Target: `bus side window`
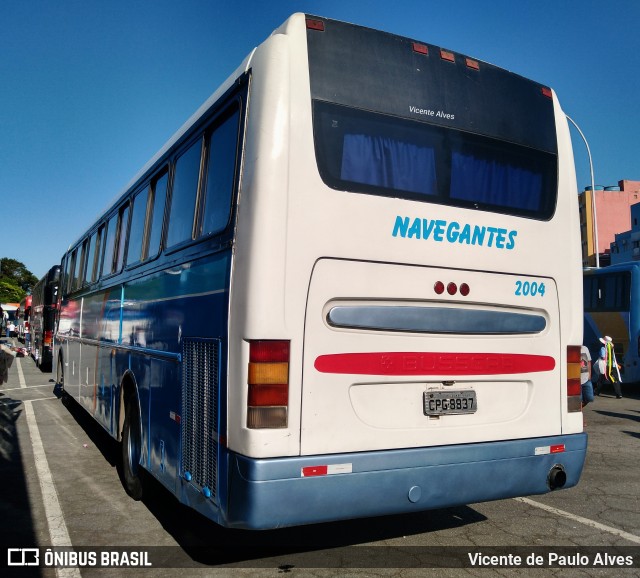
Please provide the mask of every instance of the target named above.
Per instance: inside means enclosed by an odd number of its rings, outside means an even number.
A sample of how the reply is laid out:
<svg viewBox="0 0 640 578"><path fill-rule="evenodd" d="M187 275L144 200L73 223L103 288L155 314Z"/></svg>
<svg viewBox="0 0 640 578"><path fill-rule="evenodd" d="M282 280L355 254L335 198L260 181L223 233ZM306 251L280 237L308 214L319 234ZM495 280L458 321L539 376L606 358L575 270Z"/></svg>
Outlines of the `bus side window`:
<svg viewBox="0 0 640 578"><path fill-rule="evenodd" d="M96 237L95 252L95 260L93 273L92 277L92 281L97 281L101 276L101 263L102 251L104 244L105 226L103 223L98 229Z"/></svg>
<svg viewBox="0 0 640 578"><path fill-rule="evenodd" d="M171 206L167 238L167 248L193 238L194 215L199 181L202 146L203 139L199 139L186 151L176 161L171 200Z"/></svg>
<svg viewBox="0 0 640 578"><path fill-rule="evenodd" d="M86 260L86 264L84 268L84 274L82 282L83 285L91 283L93 281L94 273L95 251L95 246L96 234L94 233L88 241L88 248Z"/></svg>
<svg viewBox="0 0 640 578"><path fill-rule="evenodd" d="M66 287L67 293L71 293L74 289L75 283L75 274L77 254L77 250L75 248L68 259L68 264L66 282Z"/></svg>
<svg viewBox="0 0 640 578"><path fill-rule="evenodd" d="M235 108L230 116L214 129L208 140L208 157L206 179L206 188L204 202L204 211L201 228L201 234L206 235L219 232L225 229L229 219L232 195L236 173L239 109Z"/></svg>
<svg viewBox="0 0 640 578"><path fill-rule="evenodd" d="M70 270L71 266L71 254L67 253L65 256L64 268L63 279L62 292L65 296L69 291Z"/></svg>
<svg viewBox="0 0 640 578"><path fill-rule="evenodd" d="M167 190L168 178L168 172L165 171L152 185L150 190L151 194L149 219L148 242L144 250L143 259L152 258L158 255L160 248Z"/></svg>
<svg viewBox="0 0 640 578"><path fill-rule="evenodd" d="M115 267L115 272L120 272L124 264L125 253L129 220L129 205L128 203L119 210L117 245L117 255Z"/></svg>
<svg viewBox="0 0 640 578"><path fill-rule="evenodd" d="M102 271L102 276L110 275L114 269L114 252L115 248L117 224L119 216L116 212L110 219L106 226L106 237L104 245L104 253Z"/></svg>
<svg viewBox="0 0 640 578"><path fill-rule="evenodd" d="M127 252L127 264L135 264L143 259L142 251L144 238L145 226L147 215L148 193L148 187L141 191L134 197L129 236L129 240Z"/></svg>
<svg viewBox="0 0 640 578"><path fill-rule="evenodd" d="M82 287L86 268L86 262L88 250L88 241L86 238L82 243L78 250L80 251L79 256L80 254L79 260L76 267L76 277L74 281L74 291Z"/></svg>

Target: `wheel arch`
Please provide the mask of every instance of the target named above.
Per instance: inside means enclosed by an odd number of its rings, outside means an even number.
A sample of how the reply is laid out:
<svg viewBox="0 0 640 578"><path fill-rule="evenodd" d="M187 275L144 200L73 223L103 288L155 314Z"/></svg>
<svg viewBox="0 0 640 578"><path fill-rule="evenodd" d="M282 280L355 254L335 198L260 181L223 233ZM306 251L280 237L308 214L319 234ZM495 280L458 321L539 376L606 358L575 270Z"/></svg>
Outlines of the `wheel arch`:
<svg viewBox="0 0 640 578"><path fill-rule="evenodd" d="M120 388L118 410L118 425L116 435L117 441L122 441L122 435L125 417L125 409L127 403L135 403L137 406L138 416L142 416L137 382L135 376L131 370L127 370L123 375L120 384ZM140 428L143 426L139 423ZM140 434L143 435L141 430Z"/></svg>

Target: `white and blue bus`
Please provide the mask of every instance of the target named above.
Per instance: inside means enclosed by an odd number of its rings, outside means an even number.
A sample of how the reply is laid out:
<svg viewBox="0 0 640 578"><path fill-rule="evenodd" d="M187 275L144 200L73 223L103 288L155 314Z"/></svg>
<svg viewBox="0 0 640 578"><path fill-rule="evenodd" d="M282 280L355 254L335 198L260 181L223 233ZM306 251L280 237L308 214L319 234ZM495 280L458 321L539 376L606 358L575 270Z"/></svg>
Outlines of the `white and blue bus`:
<svg viewBox="0 0 640 578"><path fill-rule="evenodd" d="M260 529L423 510L545 492L578 484L587 451L580 400L579 353L582 340L582 270L575 174L568 123L552 89L476 59L422 42L323 18L295 14L258 47L132 181L114 204L71 245L62 262L61 307L56 343L57 381L121 444L125 487L135 499L143 495L145 474L155 478L184 502L223 526Z"/></svg>
<svg viewBox="0 0 640 578"><path fill-rule="evenodd" d="M612 338L623 381L629 383L640 383L640 262L633 261L596 269L584 269L584 343L590 350L592 359L596 359L602 346L600 338L607 336Z"/></svg>

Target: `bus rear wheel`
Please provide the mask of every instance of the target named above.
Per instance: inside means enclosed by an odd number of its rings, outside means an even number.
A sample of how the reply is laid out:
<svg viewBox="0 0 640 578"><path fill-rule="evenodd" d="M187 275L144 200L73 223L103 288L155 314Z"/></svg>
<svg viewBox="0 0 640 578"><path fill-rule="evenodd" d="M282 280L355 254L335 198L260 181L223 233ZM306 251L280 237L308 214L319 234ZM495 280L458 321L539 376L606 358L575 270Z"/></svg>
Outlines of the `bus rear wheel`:
<svg viewBox="0 0 640 578"><path fill-rule="evenodd" d="M143 495L142 470L139 464L141 452L140 418L135 398L127 400L125 411L125 417L123 425L121 448L122 481L126 491L134 500L140 500Z"/></svg>

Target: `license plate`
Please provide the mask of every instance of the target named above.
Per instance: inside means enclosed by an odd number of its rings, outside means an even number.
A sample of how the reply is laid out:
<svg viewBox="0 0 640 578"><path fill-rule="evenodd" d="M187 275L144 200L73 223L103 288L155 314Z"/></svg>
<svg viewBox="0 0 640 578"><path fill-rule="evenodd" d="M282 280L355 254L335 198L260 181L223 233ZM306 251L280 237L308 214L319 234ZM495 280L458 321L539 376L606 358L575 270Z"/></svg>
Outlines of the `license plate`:
<svg viewBox="0 0 640 578"><path fill-rule="evenodd" d="M436 391L425 391L423 395L424 407L424 415L429 416L469 414L477 412L477 400L475 390L466 390L444 391L438 390Z"/></svg>

